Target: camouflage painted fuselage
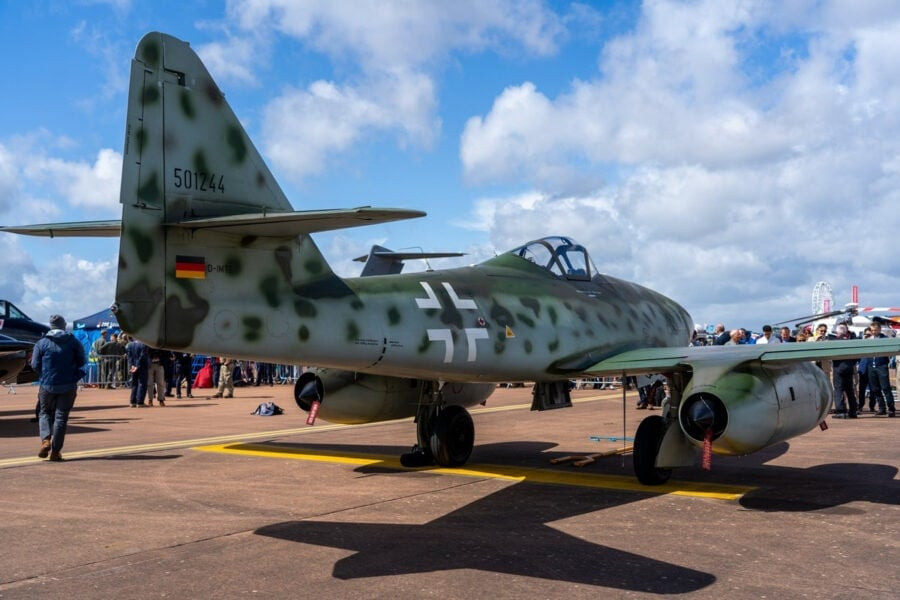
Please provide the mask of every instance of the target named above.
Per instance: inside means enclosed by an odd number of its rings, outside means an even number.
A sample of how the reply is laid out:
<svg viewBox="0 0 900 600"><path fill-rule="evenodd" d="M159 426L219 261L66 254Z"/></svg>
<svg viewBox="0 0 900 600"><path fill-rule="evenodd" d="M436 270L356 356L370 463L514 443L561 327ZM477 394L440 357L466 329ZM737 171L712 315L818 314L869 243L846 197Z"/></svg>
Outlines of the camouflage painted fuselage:
<svg viewBox="0 0 900 600"><path fill-rule="evenodd" d="M333 276L308 236L289 244L271 245L260 241L228 248L209 239L183 246L169 243L169 253L203 259L203 278L178 278L173 267L166 272L165 288L151 289L144 303L118 301L120 324L154 345L281 362L309 364L406 377L468 381L555 379L576 372L612 354L637 347L684 345L690 336L690 318L680 306L662 295L636 285L597 274L591 281L568 282L517 256L507 254L472 267L433 272L348 279Z"/></svg>

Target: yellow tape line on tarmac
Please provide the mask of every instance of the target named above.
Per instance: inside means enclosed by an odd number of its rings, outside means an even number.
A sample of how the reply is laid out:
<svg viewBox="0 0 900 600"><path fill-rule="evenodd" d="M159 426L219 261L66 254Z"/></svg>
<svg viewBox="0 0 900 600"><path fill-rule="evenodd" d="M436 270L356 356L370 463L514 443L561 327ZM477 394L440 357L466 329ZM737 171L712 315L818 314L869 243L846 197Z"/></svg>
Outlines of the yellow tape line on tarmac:
<svg viewBox="0 0 900 600"><path fill-rule="evenodd" d="M357 428L378 426L389 423L412 421L412 417L396 420L352 425L340 424L333 424L310 426L245 434L231 434L204 438L144 444L79 451L64 451L64 458L70 459L89 458L184 448L188 447L221 443L231 443L277 437L314 433L348 428L352 427ZM35 456L27 456L0 460L0 468L20 466L46 461ZM473 414L498 412L528 408L531 404L517 404L494 407L482 407L470 409ZM597 401L605 398L600 395L573 400L574 403Z"/></svg>
<svg viewBox="0 0 900 600"><path fill-rule="evenodd" d="M165 442L153 443L70 452L63 450L64 459L73 459L99 457L154 451L188 448L199 445L204 445L220 443L233 443L243 441L312 433L355 427L362 427L366 425L354 425L331 424L312 427L307 426L299 428L276 430L245 434L234 434L203 438ZM0 460L0 468L16 466L47 461L33 456Z"/></svg>
<svg viewBox="0 0 900 600"><path fill-rule="evenodd" d="M685 482L672 482L659 486L644 486L627 476L605 475L581 472L481 464L471 464L463 468L425 467L414 470L426 470L431 473L564 485L630 491L657 494L667 494L724 500L736 500L756 488L751 487ZM290 446L251 444L195 446L194 450L209 452L365 466L375 465L400 471L411 470L403 467L396 456L342 452L338 453Z"/></svg>

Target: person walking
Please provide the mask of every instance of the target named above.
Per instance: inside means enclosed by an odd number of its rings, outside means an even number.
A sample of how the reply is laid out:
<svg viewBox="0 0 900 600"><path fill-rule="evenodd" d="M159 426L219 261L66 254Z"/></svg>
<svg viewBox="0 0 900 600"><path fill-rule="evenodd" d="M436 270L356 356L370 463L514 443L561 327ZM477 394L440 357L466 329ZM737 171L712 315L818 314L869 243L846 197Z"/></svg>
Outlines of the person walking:
<svg viewBox="0 0 900 600"><path fill-rule="evenodd" d="M52 315L49 320L50 330L35 344L32 356L31 366L38 376L40 385L38 396L40 406L39 425L41 444L38 456L55 462L63 460L61 453L67 428L68 417L76 398L78 381L84 377L87 360L82 344L70 333L66 332L66 321L61 315Z"/></svg>

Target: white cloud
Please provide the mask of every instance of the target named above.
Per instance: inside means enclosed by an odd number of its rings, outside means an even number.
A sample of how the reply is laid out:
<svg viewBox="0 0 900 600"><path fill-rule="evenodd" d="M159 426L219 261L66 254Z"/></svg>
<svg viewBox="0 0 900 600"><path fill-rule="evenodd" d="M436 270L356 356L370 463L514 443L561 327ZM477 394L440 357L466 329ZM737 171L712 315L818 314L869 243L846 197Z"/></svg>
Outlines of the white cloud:
<svg viewBox="0 0 900 600"><path fill-rule="evenodd" d="M337 3L328 1L294 2L278 0L247 0L228 4L228 21L244 35L243 39L230 35L227 43L201 46L201 55L211 61L211 71L244 81L254 82L251 63L260 61L253 48L268 48L277 36L284 36L332 59L342 80L320 80L310 84L292 86L271 101L265 111L262 145L277 167L296 180L324 171L333 160L380 134L395 136L400 147L430 149L440 134L441 124L433 72L454 52L471 53L492 50L503 53L514 49L535 55L553 54L563 33L560 17L537 2L373 2ZM304 73L297 72L298 84Z"/></svg>
<svg viewBox="0 0 900 600"><path fill-rule="evenodd" d="M70 322L75 319L110 306L113 300L115 285L117 258L95 261L65 253L57 260L39 266L39 273L26 270L19 275L24 287L20 306L34 319L40 321L46 320L51 314L61 314Z"/></svg>
<svg viewBox="0 0 900 600"><path fill-rule="evenodd" d="M349 151L374 130L395 130L404 142L428 148L433 142L440 123L436 121L434 106L434 93L431 80L423 76L400 74L392 79L383 79L361 87L346 86L341 87L327 81L316 81L305 90L289 90L270 103L264 111L263 136L268 154L275 164L297 179L323 171L331 156Z"/></svg>
<svg viewBox="0 0 900 600"><path fill-rule="evenodd" d="M200 44L195 49L212 76L221 86L223 82L233 82L252 85L257 84L258 80L255 74L255 65L260 61L260 54L268 57L268 44L258 36L243 38L229 35L225 41Z"/></svg>
<svg viewBox="0 0 900 600"><path fill-rule="evenodd" d="M122 162L122 154L110 149L100 149L93 164L81 161L69 161L57 158L39 156L26 160L22 172L24 176L38 186L51 188L65 199L70 206L94 209L106 209L115 210L119 202Z"/></svg>

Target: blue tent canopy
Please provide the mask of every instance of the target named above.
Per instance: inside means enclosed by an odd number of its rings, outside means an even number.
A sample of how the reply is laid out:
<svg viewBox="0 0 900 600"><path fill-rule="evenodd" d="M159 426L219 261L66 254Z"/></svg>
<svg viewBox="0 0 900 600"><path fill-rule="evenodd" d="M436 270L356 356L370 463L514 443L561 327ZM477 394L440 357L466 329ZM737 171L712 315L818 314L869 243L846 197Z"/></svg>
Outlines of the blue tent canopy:
<svg viewBox="0 0 900 600"><path fill-rule="evenodd" d="M73 322L73 330L88 330L111 329L119 329L119 325L116 317L110 308L101 311L85 317L77 319Z"/></svg>

